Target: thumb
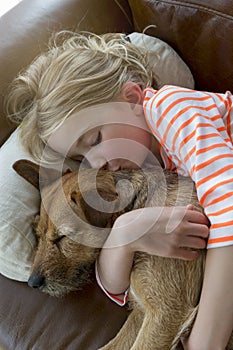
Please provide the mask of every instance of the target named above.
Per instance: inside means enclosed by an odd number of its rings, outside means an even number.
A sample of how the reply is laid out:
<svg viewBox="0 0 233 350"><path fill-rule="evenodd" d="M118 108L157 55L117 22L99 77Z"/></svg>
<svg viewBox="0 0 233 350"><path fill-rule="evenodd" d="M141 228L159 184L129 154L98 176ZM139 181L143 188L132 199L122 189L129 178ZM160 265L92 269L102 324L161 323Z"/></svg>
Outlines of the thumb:
<svg viewBox="0 0 233 350"><path fill-rule="evenodd" d="M187 210L194 210L194 208L193 204L188 204L186 207Z"/></svg>

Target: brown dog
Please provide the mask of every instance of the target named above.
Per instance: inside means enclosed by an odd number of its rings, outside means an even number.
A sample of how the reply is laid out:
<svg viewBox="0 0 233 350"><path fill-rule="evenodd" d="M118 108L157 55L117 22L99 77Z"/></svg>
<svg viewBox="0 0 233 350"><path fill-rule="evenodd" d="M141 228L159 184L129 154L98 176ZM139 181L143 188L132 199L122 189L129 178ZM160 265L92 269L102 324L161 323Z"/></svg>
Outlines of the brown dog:
<svg viewBox="0 0 233 350"><path fill-rule="evenodd" d="M103 170L99 171L96 177L95 169L84 169L65 175L59 180L53 181L49 184L48 173L40 168L40 179L43 185L40 215L36 220L36 234L38 238L38 247L28 284L32 287L39 288L43 291L55 296L59 296L81 287L87 283L95 261L111 227L118 216L127 211L148 206L163 206L186 205L192 202L199 211L201 209L197 200L192 181L188 178L180 177L171 172L162 172L157 169L145 171L129 171L111 172ZM142 253L136 253L133 269L131 275L131 283L129 299L132 311L124 325L116 337L101 350L167 350L182 349L180 338L189 333L196 315L202 283L205 258L205 254L203 250L195 261L186 261L175 259L163 258ZM39 188L39 167L31 162L22 160L17 162L14 167L17 172L35 186ZM233 337L231 337L227 350L233 350Z"/></svg>

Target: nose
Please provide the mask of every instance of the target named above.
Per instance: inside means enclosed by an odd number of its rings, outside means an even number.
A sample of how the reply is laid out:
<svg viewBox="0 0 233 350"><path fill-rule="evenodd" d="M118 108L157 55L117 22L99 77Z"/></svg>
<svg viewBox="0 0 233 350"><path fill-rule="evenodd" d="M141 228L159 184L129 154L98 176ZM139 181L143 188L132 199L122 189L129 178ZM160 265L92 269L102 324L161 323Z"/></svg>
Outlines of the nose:
<svg viewBox="0 0 233 350"><path fill-rule="evenodd" d="M44 287L45 285L45 279L42 275L38 273L34 273L33 275L32 273L28 280L28 285L32 288L38 289Z"/></svg>
<svg viewBox="0 0 233 350"><path fill-rule="evenodd" d="M89 155L86 156L86 158L91 167L96 169L105 168L107 163L105 158L94 155L94 151L93 154Z"/></svg>
<svg viewBox="0 0 233 350"><path fill-rule="evenodd" d="M97 169L103 169L112 171L116 171L120 169L120 167L115 160L112 160L108 162L104 161L101 162L96 160L96 161L91 162L89 161L91 167Z"/></svg>
<svg viewBox="0 0 233 350"><path fill-rule="evenodd" d="M120 166L117 159L112 159L114 160L110 160L106 165L106 168L111 171L116 171L120 169Z"/></svg>

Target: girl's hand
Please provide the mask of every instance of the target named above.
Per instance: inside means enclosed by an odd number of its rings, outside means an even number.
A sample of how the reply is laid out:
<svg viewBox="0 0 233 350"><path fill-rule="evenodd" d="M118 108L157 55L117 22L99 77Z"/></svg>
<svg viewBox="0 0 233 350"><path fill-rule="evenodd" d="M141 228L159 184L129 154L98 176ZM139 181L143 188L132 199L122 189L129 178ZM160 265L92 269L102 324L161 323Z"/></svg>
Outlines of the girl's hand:
<svg viewBox="0 0 233 350"><path fill-rule="evenodd" d="M154 255L177 258L188 260L195 259L198 255L197 249L205 249L209 232L208 226L209 222L205 215L195 210L192 205L185 207L165 207L161 208L156 207L139 209L125 214L117 219L116 227L121 228L117 239L118 243L128 245L128 250L133 252L138 251L142 251ZM121 240L123 232L124 238Z"/></svg>
<svg viewBox="0 0 233 350"><path fill-rule="evenodd" d="M204 249L206 246L206 240L209 234L208 225L209 223L207 218L199 212L194 210L192 206L186 207L165 207L161 208L155 207L139 209L123 214L116 220L112 229L100 253L98 260L98 269L101 282L105 289L114 294L118 294L124 292L129 286L130 275L133 263L134 253L138 251L146 252L150 254L166 257L171 257L189 260L195 259L198 255L198 252L191 249Z"/></svg>

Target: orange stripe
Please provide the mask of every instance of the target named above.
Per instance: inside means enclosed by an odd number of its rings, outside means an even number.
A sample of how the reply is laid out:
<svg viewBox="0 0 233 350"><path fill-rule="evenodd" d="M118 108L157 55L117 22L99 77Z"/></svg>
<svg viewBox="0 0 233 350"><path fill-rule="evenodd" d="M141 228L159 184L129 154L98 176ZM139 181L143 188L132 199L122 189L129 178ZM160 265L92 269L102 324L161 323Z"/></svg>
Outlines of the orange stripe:
<svg viewBox="0 0 233 350"><path fill-rule="evenodd" d="M232 103L231 99L228 98L229 104L228 114L227 117L226 121L227 127L227 132L228 134L231 138L232 140L231 133L231 117Z"/></svg>
<svg viewBox="0 0 233 350"><path fill-rule="evenodd" d="M227 166L226 166L221 169L220 169L214 173L213 173L210 175L200 180L196 183L196 187L198 188L199 186L217 176L218 176L223 173L233 168L233 165L229 165Z"/></svg>
<svg viewBox="0 0 233 350"><path fill-rule="evenodd" d="M160 90L156 91L156 92L155 94L152 90L151 92L152 92L154 96L150 98L151 102L149 114L150 116L150 120L152 120L153 112L154 105L153 107L153 105L155 101L155 98L156 100L159 96L160 95L165 91L168 90L170 90L170 86L166 86L168 87L163 88ZM157 110L155 109L159 106L157 105L156 105L154 110ZM160 102L157 103L160 104Z"/></svg>
<svg viewBox="0 0 233 350"><path fill-rule="evenodd" d="M163 120L172 108L180 103L184 101L203 101L211 98L209 97L211 96L205 96L200 98L194 97L184 97L176 100L171 103L161 115L159 120L157 122L156 127L158 128ZM172 94L171 92L171 94L169 94L162 99L160 100L159 105L162 103L162 100L166 99L168 96ZM156 108L158 108L158 104L157 103ZM174 93L173 91L173 95Z"/></svg>
<svg viewBox="0 0 233 350"><path fill-rule="evenodd" d="M233 191L229 192L228 193L218 197L213 200L206 205L205 207L207 207L222 201L232 196L233 196Z"/></svg>
<svg viewBox="0 0 233 350"><path fill-rule="evenodd" d="M194 136L198 128L203 127L212 127L212 125L208 123L198 123L195 130L192 132L185 138L183 140L180 144L178 151L179 155L180 153L180 151L183 146ZM175 144L177 137L178 139L179 133L177 132L173 140L172 146L172 150L174 153L175 149Z"/></svg>
<svg viewBox="0 0 233 350"><path fill-rule="evenodd" d="M150 100L151 100L151 102L149 112L150 120L152 120L153 114L153 106L156 96L155 94Z"/></svg>
<svg viewBox="0 0 233 350"><path fill-rule="evenodd" d="M231 241L233 240L233 236L229 236L225 237L222 237L210 239L208 240L208 244L211 244L224 242Z"/></svg>
<svg viewBox="0 0 233 350"><path fill-rule="evenodd" d="M193 93L197 92L195 90L181 89L176 89L178 88L173 89L172 87L172 91L167 94L160 100L156 106L157 107L159 107L164 101L165 100L169 97L173 95L181 92ZM171 85L170 87L169 85L167 89L162 89L164 90L160 92L163 92L167 90L170 90L171 89Z"/></svg>
<svg viewBox="0 0 233 350"><path fill-rule="evenodd" d="M195 129L192 133L181 142L178 152L180 153L181 148L186 144L195 133ZM213 125L212 124L204 123L199 123L198 125L197 123L196 130L200 127L213 127ZM176 137L175 135L173 142L172 149L174 153L175 150L175 140L176 142L175 137ZM221 127L216 129L218 130L216 131L222 132L220 131L224 131L226 130L225 127ZM215 134L216 136L220 136L219 134ZM197 136L197 140L200 140L199 136L198 138ZM213 135L212 133L210 134L206 134L209 135ZM208 138L207 136L206 138Z"/></svg>
<svg viewBox="0 0 233 350"><path fill-rule="evenodd" d="M197 166L196 167L196 171L198 171L209 165L214 162L220 159L225 158L233 158L233 154L221 154L219 155L209 159L208 161L204 162Z"/></svg>
<svg viewBox="0 0 233 350"><path fill-rule="evenodd" d="M184 159L184 163L186 163L187 162L190 157L191 159L192 154L196 151L196 146L194 146L187 154Z"/></svg>
<svg viewBox="0 0 233 350"><path fill-rule="evenodd" d="M172 150L174 151L176 141L180 133L180 131L194 120L197 114L198 113L194 114L194 116L185 122L180 126L175 134L174 139L173 137ZM194 131L189 135L194 135L195 133L195 129ZM184 142L184 141L185 140L181 141Z"/></svg>
<svg viewBox="0 0 233 350"><path fill-rule="evenodd" d="M160 143L162 146L162 142L160 136L157 131L154 127L154 125L153 125L148 121L147 125L151 131L154 137L155 135L158 139L159 141L159 145ZM147 118L148 120L148 117Z"/></svg>
<svg viewBox="0 0 233 350"><path fill-rule="evenodd" d="M227 127L223 126L216 129L220 132L225 131L226 131L227 133L226 128Z"/></svg>
<svg viewBox="0 0 233 350"><path fill-rule="evenodd" d="M219 223L218 223L211 225L211 228L214 229L223 227L227 227L233 225L233 220L230 220L230 221Z"/></svg>
<svg viewBox="0 0 233 350"><path fill-rule="evenodd" d="M211 133L209 134L201 135L197 137L197 140L207 139L213 137L217 137L218 136L219 138L219 134L217 133Z"/></svg>
<svg viewBox="0 0 233 350"><path fill-rule="evenodd" d="M233 206L228 206L230 207L225 208L214 213L208 213L208 217L217 216L221 215L230 211L233 211Z"/></svg>
<svg viewBox="0 0 233 350"><path fill-rule="evenodd" d="M232 183L233 181L233 179L230 179L220 182L214 186L212 187L207 191L205 193L200 199L199 201L202 206L204 206L204 202L207 196L211 193L217 188L223 185L228 183Z"/></svg>
<svg viewBox="0 0 233 350"><path fill-rule="evenodd" d="M217 143L219 144L214 144L210 146L200 149L196 152L196 155L198 155L206 152L215 148L223 147L227 147L231 149L232 151L233 149L233 148L226 145L226 143Z"/></svg>
<svg viewBox="0 0 233 350"><path fill-rule="evenodd" d="M144 90L144 94L145 98L144 96L144 101L147 101L144 105L143 107L144 109L145 112L147 107L149 100L152 98L150 97L145 96L147 92L147 91L153 94L153 96L155 95L155 91L149 88L147 88Z"/></svg>
<svg viewBox="0 0 233 350"><path fill-rule="evenodd" d="M210 118L212 121L215 121L218 120L223 118L218 114Z"/></svg>
<svg viewBox="0 0 233 350"><path fill-rule="evenodd" d="M123 299L119 298L115 295L107 291L108 294L114 299L123 304L124 302L124 297ZM127 303L128 298L126 295L126 301ZM119 295L124 295L125 296L124 294L116 294Z"/></svg>
<svg viewBox="0 0 233 350"><path fill-rule="evenodd" d="M200 109L201 110L209 110L217 106L214 104L207 107L195 106L188 106L179 111L171 120L168 125L166 129L163 137L165 142L166 142L167 135L170 129L177 119L184 113L191 109L196 108ZM196 116L202 116L205 118L209 120L214 120L217 116L216 120L217 119L221 118L221 116L217 115L215 117L211 118L207 116L203 116L203 114L197 113L196 112L192 118L193 121L195 115Z"/></svg>
<svg viewBox="0 0 233 350"><path fill-rule="evenodd" d="M225 98L222 98L224 97L217 93L214 94L219 98L220 101L224 103L226 108L228 107L226 106L228 106L226 101Z"/></svg>
<svg viewBox="0 0 233 350"><path fill-rule="evenodd" d="M178 151L178 154L180 154L180 151L183 146L195 135L196 131L195 129L194 131L190 133L187 137L184 138L180 144ZM175 135L174 140L172 146L173 153L175 150L175 143L178 136L178 135L179 134Z"/></svg>

